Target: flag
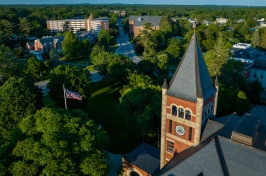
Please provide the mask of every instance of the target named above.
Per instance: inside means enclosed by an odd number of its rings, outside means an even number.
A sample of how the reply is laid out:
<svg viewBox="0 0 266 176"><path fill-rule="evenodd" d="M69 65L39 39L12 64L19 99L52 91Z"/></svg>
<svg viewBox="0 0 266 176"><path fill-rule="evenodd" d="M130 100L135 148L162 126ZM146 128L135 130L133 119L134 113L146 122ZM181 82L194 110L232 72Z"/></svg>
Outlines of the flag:
<svg viewBox="0 0 266 176"><path fill-rule="evenodd" d="M73 91L67 90L69 89L64 88L65 90L65 97L71 99L82 100L82 96L78 93Z"/></svg>

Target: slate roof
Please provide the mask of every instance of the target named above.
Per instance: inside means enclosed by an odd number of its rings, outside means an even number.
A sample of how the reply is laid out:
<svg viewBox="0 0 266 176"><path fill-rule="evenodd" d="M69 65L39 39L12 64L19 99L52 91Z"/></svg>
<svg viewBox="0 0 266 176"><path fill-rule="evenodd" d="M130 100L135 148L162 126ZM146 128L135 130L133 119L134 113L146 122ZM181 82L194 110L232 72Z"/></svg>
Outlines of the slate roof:
<svg viewBox="0 0 266 176"><path fill-rule="evenodd" d="M246 136L253 137L253 143L252 147L264 151L266 151L266 120L266 106L258 105L256 105L251 109L249 113L247 113L240 117L238 115L234 114L218 118L214 120L219 123L224 124L224 127L220 130L219 135L220 136L230 139L233 131L242 134Z"/></svg>
<svg viewBox="0 0 266 176"><path fill-rule="evenodd" d="M266 153L262 151L249 147L221 137L219 137L219 139L221 147L225 160L228 170L231 176L252 176L250 175L259 176L265 176L266 170L265 164L266 162Z"/></svg>
<svg viewBox="0 0 266 176"><path fill-rule="evenodd" d="M175 156L169 161L165 167L163 167L160 173L161 176L177 176L181 175L188 176L194 175L195 176L201 173L205 176L206 175L210 175L211 176L215 174L217 176L222 176L224 175L218 152L216 145L216 143L212 142L213 136L211 136L199 144L199 145L191 147L182 152Z"/></svg>
<svg viewBox="0 0 266 176"><path fill-rule="evenodd" d="M175 156L173 159L168 162L166 166L161 169L160 175L165 176L177 176L182 175L186 176L197 175L201 173L205 176L221 175L240 176L238 175L245 176L255 175L258 176L264 176L266 172L266 166L265 168L266 158L266 153L262 151L253 148L233 141L216 135L208 138L196 146L191 147Z"/></svg>
<svg viewBox="0 0 266 176"><path fill-rule="evenodd" d="M223 128L224 125L217 122L213 121L209 119L208 120L206 126L204 128L203 135L202 133L201 141L205 140L206 139L212 135L213 134L220 130L222 128Z"/></svg>
<svg viewBox="0 0 266 176"><path fill-rule="evenodd" d="M130 16L129 19L129 21L134 20L134 26L144 26L144 23L151 23L152 26L158 26L160 25L160 21L162 17L163 16Z"/></svg>
<svg viewBox="0 0 266 176"><path fill-rule="evenodd" d="M168 89L167 94L174 97L194 102L198 99L196 98L201 97L205 100L215 93L216 90L211 79L208 71L203 57L196 37L195 33L194 33L183 57L173 76Z"/></svg>
<svg viewBox="0 0 266 176"><path fill-rule="evenodd" d="M259 128L261 124L261 118L258 117L254 115L249 114L245 114L241 119L237 125L234 131L238 133L243 134L250 137L253 137Z"/></svg>
<svg viewBox="0 0 266 176"><path fill-rule="evenodd" d="M129 163L134 165L150 174L154 176L158 175L160 168L159 170L160 156L160 150L157 148L146 143L143 143L129 153L125 155L125 158Z"/></svg>
<svg viewBox="0 0 266 176"><path fill-rule="evenodd" d="M237 58L241 58L251 60L253 60L258 57L262 54L261 51L256 50L258 49L252 48L251 47L246 49L236 48L231 48L230 51L234 54L233 57Z"/></svg>

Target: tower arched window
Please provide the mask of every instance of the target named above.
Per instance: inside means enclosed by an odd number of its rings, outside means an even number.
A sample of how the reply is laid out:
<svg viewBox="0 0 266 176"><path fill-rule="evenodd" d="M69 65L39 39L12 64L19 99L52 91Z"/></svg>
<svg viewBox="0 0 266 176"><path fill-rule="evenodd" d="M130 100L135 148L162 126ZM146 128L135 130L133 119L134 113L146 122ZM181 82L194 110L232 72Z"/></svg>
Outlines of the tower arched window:
<svg viewBox="0 0 266 176"><path fill-rule="evenodd" d="M177 107L173 105L172 108L172 115L177 116Z"/></svg>
<svg viewBox="0 0 266 176"><path fill-rule="evenodd" d="M178 108L178 117L183 118L184 118L184 112L183 108Z"/></svg>
<svg viewBox="0 0 266 176"><path fill-rule="evenodd" d="M187 120L191 120L191 114L190 110L186 110L185 113L185 119Z"/></svg>

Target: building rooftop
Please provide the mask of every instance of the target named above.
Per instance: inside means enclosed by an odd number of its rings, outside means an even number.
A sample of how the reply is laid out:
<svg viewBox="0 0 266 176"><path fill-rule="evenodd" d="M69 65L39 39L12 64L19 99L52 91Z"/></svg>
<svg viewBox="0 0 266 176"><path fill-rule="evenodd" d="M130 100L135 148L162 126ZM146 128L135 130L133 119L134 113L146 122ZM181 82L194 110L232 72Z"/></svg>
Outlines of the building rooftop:
<svg viewBox="0 0 266 176"><path fill-rule="evenodd" d="M130 22L132 20L134 20L134 26L144 26L144 23L151 23L152 26L158 26L160 25L160 21L162 17L163 16L130 16L129 18Z"/></svg>
<svg viewBox="0 0 266 176"><path fill-rule="evenodd" d="M129 153L124 156L125 160L131 164L132 164L143 170L148 173L152 175L158 175L160 168L159 170L160 156L160 150L157 148L146 143L143 143Z"/></svg>
<svg viewBox="0 0 266 176"><path fill-rule="evenodd" d="M244 114L238 123L234 131L241 134L251 137L253 137L257 131L260 126L261 122L261 118L258 117L254 115L248 114Z"/></svg>

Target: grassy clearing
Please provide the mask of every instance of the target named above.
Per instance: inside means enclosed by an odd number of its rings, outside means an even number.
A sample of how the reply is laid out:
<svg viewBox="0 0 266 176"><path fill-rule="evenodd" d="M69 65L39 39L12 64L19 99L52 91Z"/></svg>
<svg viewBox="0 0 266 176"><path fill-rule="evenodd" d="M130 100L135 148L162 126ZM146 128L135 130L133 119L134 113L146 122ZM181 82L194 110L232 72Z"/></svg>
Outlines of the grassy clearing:
<svg viewBox="0 0 266 176"><path fill-rule="evenodd" d="M94 119L96 123L100 124L102 126L107 130L110 137L111 143L110 153L124 154L127 153L137 146L137 140L134 134L130 129L126 127L124 119L116 112L116 108L119 103L119 90L109 87L103 80L98 82L92 83L92 96L84 110L90 118ZM56 108L55 102L50 99L49 95L45 95L43 99L43 104L44 102L45 107L52 108Z"/></svg>
<svg viewBox="0 0 266 176"><path fill-rule="evenodd" d="M49 95L47 95L43 97L43 102L45 107L51 108L55 108L56 106L55 102L54 101L50 99Z"/></svg>
<svg viewBox="0 0 266 176"><path fill-rule="evenodd" d="M116 112L116 107L119 102L119 89L114 89L107 85L104 81L103 81L93 83L93 94L84 111L88 113L89 117L90 117L103 126L108 132L111 139L111 145L110 152L115 153L121 153L119 154L127 153L132 150L136 146L137 142L136 138L133 132L128 129L125 124L125 120Z"/></svg>

